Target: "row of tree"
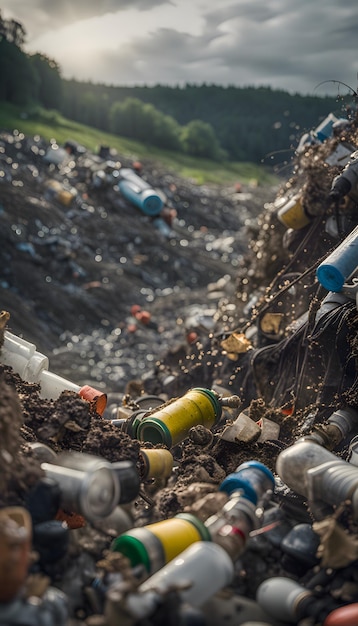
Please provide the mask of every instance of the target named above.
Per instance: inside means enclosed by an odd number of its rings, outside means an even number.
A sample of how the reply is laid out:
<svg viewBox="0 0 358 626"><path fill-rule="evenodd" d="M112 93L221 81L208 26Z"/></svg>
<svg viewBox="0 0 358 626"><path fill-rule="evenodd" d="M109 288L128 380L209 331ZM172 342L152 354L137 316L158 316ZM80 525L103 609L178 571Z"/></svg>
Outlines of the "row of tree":
<svg viewBox="0 0 358 626"><path fill-rule="evenodd" d="M347 114L348 96L342 100L326 97L307 97L267 88L251 88L223 87L216 85L188 85L177 87L159 85L152 87L117 87L63 79L57 62L40 53L29 55L22 50L26 35L24 27L14 20L4 20L0 15L0 100L26 106L37 104L47 109L55 109L67 117L102 130L133 138L151 145L217 160L227 158L232 160L270 163L269 155L293 151L302 132L314 127L331 111L341 116Z"/></svg>

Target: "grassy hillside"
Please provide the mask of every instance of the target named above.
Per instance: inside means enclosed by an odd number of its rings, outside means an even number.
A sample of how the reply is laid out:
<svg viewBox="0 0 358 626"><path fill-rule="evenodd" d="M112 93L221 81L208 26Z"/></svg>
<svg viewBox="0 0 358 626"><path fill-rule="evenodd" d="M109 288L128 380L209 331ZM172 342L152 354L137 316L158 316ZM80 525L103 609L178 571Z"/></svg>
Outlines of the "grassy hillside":
<svg viewBox="0 0 358 626"><path fill-rule="evenodd" d="M210 183L233 183L239 181L245 183L254 181L260 184L272 184L276 183L276 178L267 168L244 162L227 162L217 163L210 160L191 157L180 153L162 150L151 146L114 135L66 119L56 112L37 109L26 111L20 108L1 101L0 106L0 129L12 131L16 129L20 132L32 136L38 134L47 140L54 139L61 145L68 139L72 139L80 143L92 152L97 152L100 145L107 145L117 150L121 154L134 160L149 159L161 163L169 170L175 171L178 175L192 179L199 184Z"/></svg>

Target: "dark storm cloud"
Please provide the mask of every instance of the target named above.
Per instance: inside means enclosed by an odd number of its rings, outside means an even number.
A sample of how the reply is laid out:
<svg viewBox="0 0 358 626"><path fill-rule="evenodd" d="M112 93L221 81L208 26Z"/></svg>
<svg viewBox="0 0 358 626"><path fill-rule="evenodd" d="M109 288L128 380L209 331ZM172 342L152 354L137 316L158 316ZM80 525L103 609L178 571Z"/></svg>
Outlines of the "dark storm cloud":
<svg viewBox="0 0 358 626"><path fill-rule="evenodd" d="M108 41L108 49L96 49L96 58L89 77L95 81L129 85L162 83L171 84L206 82L227 85L266 85L304 93L313 93L320 82L330 80L346 82L356 89L357 84L358 56L356 50L356 35L358 27L357 0L250 0L194 0L190 3L183 0L38 0L31 0L31 12L23 0L3 0L5 6L22 20L29 35L39 34L86 17L91 17L133 9L139 9L147 19L151 9L171 5L179 17L187 16L187 28L184 19L165 25L151 23L151 30L138 26L138 33L123 48L118 41ZM198 18L199 13L201 17L200 26L191 27L191 16ZM332 84L331 94L336 87Z"/></svg>
<svg viewBox="0 0 358 626"><path fill-rule="evenodd" d="M318 86L322 81L333 80L355 83L358 66L356 52L356 31L354 26L358 21L354 4L349 0L344 0L337 6L336 0L299 0L267 0L263 2L239 2L204 13L205 23L201 35L191 35L168 28L161 28L143 38L138 37L128 45L119 65L117 56L107 54L103 64L103 72L119 77L111 82L119 84L152 84L159 83L208 82L222 84L271 85L295 92L312 93L318 88L318 93L323 93ZM337 88L332 82L332 90Z"/></svg>

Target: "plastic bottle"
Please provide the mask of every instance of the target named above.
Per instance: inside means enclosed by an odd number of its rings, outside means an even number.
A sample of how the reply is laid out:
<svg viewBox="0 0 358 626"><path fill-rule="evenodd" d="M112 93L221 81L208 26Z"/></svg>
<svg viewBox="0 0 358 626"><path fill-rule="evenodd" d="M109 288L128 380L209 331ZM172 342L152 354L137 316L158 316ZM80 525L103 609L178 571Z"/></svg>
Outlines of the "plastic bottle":
<svg viewBox="0 0 358 626"><path fill-rule="evenodd" d="M140 585L136 594L131 595L128 599L128 605L132 614L138 617L144 617L148 610L159 603L162 594L178 587L181 600L195 607L200 607L216 593L232 582L234 574L234 568L232 560L220 546L202 540L191 545Z"/></svg>
<svg viewBox="0 0 358 626"><path fill-rule="evenodd" d="M41 466L47 477L53 479L59 486L61 494L61 508L78 513L90 521L105 517L111 514L118 503L120 491L117 475L112 469L111 464L104 460L99 459L90 466L87 471L48 463L42 463Z"/></svg>
<svg viewBox="0 0 358 626"><path fill-rule="evenodd" d="M221 416L222 408L217 396L213 391L207 389L197 388L193 388L187 392L184 396L164 405L149 416L142 419L138 425L137 430L137 438L141 441L146 441L156 444L161 444L165 445L169 448L173 447L186 438L191 427L201 424L208 428L212 427Z"/></svg>
<svg viewBox="0 0 358 626"><path fill-rule="evenodd" d="M235 491L240 490L245 497L255 504L262 496L266 491L274 489L275 482L272 472L262 463L252 460L239 465L235 472L231 473L224 479L218 489L229 494Z"/></svg>
<svg viewBox="0 0 358 626"><path fill-rule="evenodd" d="M22 379L28 382L40 384L40 397L47 399L56 399L64 391L72 391L79 394L82 398L94 404L97 412L101 414L104 412L107 402L107 395L89 385L80 386L48 370L49 364L49 360L47 356L41 353L36 350L36 345L26 340L7 331L4 331L4 341L0 354L2 362L6 365L12 367L15 372L19 374Z"/></svg>
<svg viewBox="0 0 358 626"><path fill-rule="evenodd" d="M217 514L211 516L205 521L205 525L210 534L212 541L221 546L230 556L233 561L237 560L244 550L251 531L259 526L255 505L238 491L232 493L228 501Z"/></svg>
<svg viewBox="0 0 358 626"><path fill-rule="evenodd" d="M297 624L301 619L307 615L307 608L314 603L314 596L311 592L293 580L283 577L274 577L266 580L259 585L256 595L256 599L260 606L269 614L280 622Z"/></svg>
<svg viewBox="0 0 358 626"><path fill-rule="evenodd" d="M5 330L4 335L4 342L1 351L1 360L4 364L12 367L14 371L20 375L23 380L30 382L37 382L42 371L48 369L49 364L49 360L47 356L37 351L34 344Z"/></svg>
<svg viewBox="0 0 358 626"><path fill-rule="evenodd" d="M155 573L190 545L198 541L210 541L210 534L204 524L192 514L181 513L171 518L142 527L134 528L116 538L112 543L111 549L123 554L130 560L132 567L143 565L149 574Z"/></svg>
<svg viewBox="0 0 358 626"><path fill-rule="evenodd" d="M159 215L164 205L163 201L159 194L142 178L129 168L121 168L119 172L121 178L118 183L118 187L121 193L131 202L140 209L147 215L154 216Z"/></svg>
<svg viewBox="0 0 358 626"><path fill-rule="evenodd" d="M335 506L346 500L350 499L354 519L358 519L358 468L343 460L321 446L311 441L299 441L282 452L277 457L276 466L277 472L281 479L291 488L298 493L306 497L314 504L321 502Z"/></svg>
<svg viewBox="0 0 358 626"><path fill-rule="evenodd" d="M337 247L318 267L316 271L316 275L321 285L329 291L340 292L345 282L357 268L358 264L358 225L352 231Z"/></svg>

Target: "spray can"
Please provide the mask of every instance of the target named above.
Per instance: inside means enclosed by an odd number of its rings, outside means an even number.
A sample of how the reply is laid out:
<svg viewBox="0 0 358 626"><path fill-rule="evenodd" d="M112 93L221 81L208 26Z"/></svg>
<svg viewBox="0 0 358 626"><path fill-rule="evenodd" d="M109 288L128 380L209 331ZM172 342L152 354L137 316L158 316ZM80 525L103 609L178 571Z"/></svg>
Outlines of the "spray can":
<svg viewBox="0 0 358 626"><path fill-rule="evenodd" d="M150 575L156 572L178 555L190 545L198 541L211 541L209 532L203 523L192 514L181 513L171 518L142 527L134 528L118 537L112 542L111 550L122 553L130 560L132 567L142 564Z"/></svg>
<svg viewBox="0 0 358 626"><path fill-rule="evenodd" d="M316 271L316 275L321 285L329 291L338 292L342 290L344 284L349 277L356 269L358 265L358 225L351 232L323 262L318 267Z"/></svg>
<svg viewBox="0 0 358 626"><path fill-rule="evenodd" d="M300 194L295 194L287 203L278 210L277 216L280 222L289 229L298 230L304 227L310 223L311 219L306 212L302 203L301 199Z"/></svg>
<svg viewBox="0 0 358 626"><path fill-rule="evenodd" d="M161 444L165 445L169 448L173 447L186 438L191 427L201 424L210 429L221 416L222 408L216 393L210 390L201 388L193 388L186 393L183 397L175 399L160 408L149 416L142 419L138 425L137 432L137 438L141 441L146 441L156 444Z"/></svg>

